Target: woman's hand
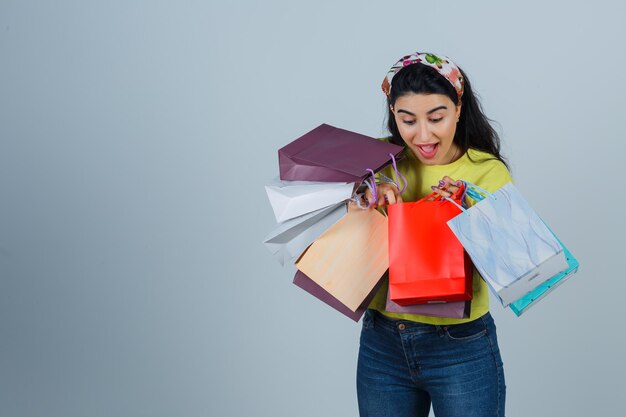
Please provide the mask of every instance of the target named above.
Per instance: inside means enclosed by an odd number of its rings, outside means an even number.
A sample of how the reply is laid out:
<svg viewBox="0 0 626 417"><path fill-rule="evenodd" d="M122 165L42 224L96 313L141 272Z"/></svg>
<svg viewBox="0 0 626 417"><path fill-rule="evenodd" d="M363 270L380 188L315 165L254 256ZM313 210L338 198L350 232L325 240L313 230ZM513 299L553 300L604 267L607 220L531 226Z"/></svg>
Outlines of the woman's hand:
<svg viewBox="0 0 626 417"><path fill-rule="evenodd" d="M378 196L378 200L372 204L372 208L381 207L390 204L400 203L403 202L401 194L398 189L394 184L386 183L381 183L376 186ZM365 197L368 202L372 200L373 196L371 190L368 188L365 192Z"/></svg>
<svg viewBox="0 0 626 417"><path fill-rule="evenodd" d="M454 180L448 176L444 176L437 186L433 186L431 187L434 193L441 195L439 196L450 198L455 192L459 190L459 188L463 182Z"/></svg>

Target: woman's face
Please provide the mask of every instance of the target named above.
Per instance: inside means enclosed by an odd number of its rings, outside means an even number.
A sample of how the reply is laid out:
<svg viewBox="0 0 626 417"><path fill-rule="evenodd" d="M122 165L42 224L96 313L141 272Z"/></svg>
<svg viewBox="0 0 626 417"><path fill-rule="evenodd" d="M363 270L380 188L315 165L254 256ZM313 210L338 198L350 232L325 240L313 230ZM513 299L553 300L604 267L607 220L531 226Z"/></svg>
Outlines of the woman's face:
<svg viewBox="0 0 626 417"><path fill-rule="evenodd" d="M451 163L461 156L460 150L453 140L455 133L458 119L460 115L461 105L456 106L447 95L440 94L409 94L398 97L395 102L395 106L391 108L400 134L403 140L421 162L427 165L443 165Z"/></svg>

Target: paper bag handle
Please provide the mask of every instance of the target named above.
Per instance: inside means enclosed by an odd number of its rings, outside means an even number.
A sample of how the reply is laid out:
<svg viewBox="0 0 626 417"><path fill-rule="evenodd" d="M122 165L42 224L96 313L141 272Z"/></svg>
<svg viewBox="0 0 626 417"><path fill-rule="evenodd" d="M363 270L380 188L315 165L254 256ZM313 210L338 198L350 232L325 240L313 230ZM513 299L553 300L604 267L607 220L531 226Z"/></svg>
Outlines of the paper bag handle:
<svg viewBox="0 0 626 417"><path fill-rule="evenodd" d="M416 202L421 202L425 201L434 197L434 201L441 200L447 200L452 202L458 206L458 204L453 200L462 200L464 195L465 195L466 189L464 185L462 185L449 197L443 197L439 194L434 192L419 200Z"/></svg>
<svg viewBox="0 0 626 417"><path fill-rule="evenodd" d="M467 190L467 195L474 200L478 202L483 200L486 197L490 197L497 198L493 194L486 190L472 183L463 180L462 182L464 183Z"/></svg>
<svg viewBox="0 0 626 417"><path fill-rule="evenodd" d="M368 168L367 170L371 175L370 177L366 178L363 182L370 190L372 194L372 199L367 202L367 206L364 206L361 201L364 199L364 193L359 193L354 196L351 200L355 202L357 206L362 209L368 209L372 207L374 203L378 201L378 197L376 183L374 176L375 174L373 170Z"/></svg>
<svg viewBox="0 0 626 417"><path fill-rule="evenodd" d="M398 189L401 194L407 189L408 182L404 176L399 171L396 163L395 156L391 153L388 155L391 157L393 170L396 178L396 181L388 177L381 172L378 173L378 176L382 178L382 181L379 181L379 183L389 183L395 185ZM402 183L402 187L400 184L400 179Z"/></svg>
<svg viewBox="0 0 626 417"><path fill-rule="evenodd" d="M363 181L370 190L372 194L372 199L368 202L367 206L363 206L361 201L365 193L356 194L352 200L355 201L358 207L364 209L371 208L378 200L378 196L376 184L379 183L390 183L396 186L401 194L407 189L408 182L404 176L398 171L395 157L391 152L389 155L392 161L392 166L395 174L396 180L390 178L381 173L378 174L383 178L383 182L377 182L375 176L375 171L369 168L365 170L371 174L371 176ZM400 179L402 183L400 187Z"/></svg>
<svg viewBox="0 0 626 417"><path fill-rule="evenodd" d="M486 190L479 186L464 180L460 180L464 185L465 190L462 197L467 196L469 197L477 202L481 202L484 198L491 197L497 199L495 195ZM463 207L454 201L450 198L445 197L443 198L451 202L461 209L464 213L467 209Z"/></svg>

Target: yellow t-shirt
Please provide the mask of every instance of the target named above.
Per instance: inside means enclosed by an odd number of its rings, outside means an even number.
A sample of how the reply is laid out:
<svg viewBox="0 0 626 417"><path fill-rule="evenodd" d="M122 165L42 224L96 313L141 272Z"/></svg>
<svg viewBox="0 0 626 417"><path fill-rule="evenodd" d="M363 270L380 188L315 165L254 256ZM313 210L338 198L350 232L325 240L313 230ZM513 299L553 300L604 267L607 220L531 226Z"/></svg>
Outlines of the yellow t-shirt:
<svg viewBox="0 0 626 417"><path fill-rule="evenodd" d="M411 151L407 149L404 153L405 157L397 163L398 170L406 177L408 184L407 188L402 195L404 203L415 201L432 193L431 186L436 185L446 175L455 180L465 180L477 185L491 192L495 191L505 184L512 181L511 175L504 164L488 153L471 149L456 161L446 165L423 165ZM386 282L382 285L368 307L377 310L390 318L403 319L430 324L442 325L463 323L478 318L488 312L489 307L488 288L486 283L474 268L473 277L473 294L470 317L466 319L442 318L411 314L387 312L385 309L388 286ZM394 178L393 170L390 166L380 172L391 178ZM467 204L475 203L468 199Z"/></svg>

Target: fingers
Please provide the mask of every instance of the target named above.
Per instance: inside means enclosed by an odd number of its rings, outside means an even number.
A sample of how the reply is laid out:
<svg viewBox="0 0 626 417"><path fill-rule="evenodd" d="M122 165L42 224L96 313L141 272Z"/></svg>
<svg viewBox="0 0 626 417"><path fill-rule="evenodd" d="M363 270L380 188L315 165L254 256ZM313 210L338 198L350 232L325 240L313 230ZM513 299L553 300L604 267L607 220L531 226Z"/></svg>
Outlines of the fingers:
<svg viewBox="0 0 626 417"><path fill-rule="evenodd" d="M389 204L394 204L402 202L402 198L396 187L392 187L388 188L386 187L379 191L378 205L381 206Z"/></svg>
<svg viewBox="0 0 626 417"><path fill-rule="evenodd" d="M384 206L390 204L395 204L399 198L401 199L398 189L393 184L384 183L377 186L378 197L377 206Z"/></svg>
<svg viewBox="0 0 626 417"><path fill-rule="evenodd" d="M376 191L377 196L377 200L373 202L372 206L373 208L380 207L390 204L394 204L403 201L400 193L397 187L391 184L384 183L382 184L378 184ZM373 197L371 190L367 189L364 194L366 200L366 204L371 201L372 201Z"/></svg>
<svg viewBox="0 0 626 417"><path fill-rule="evenodd" d="M402 196L399 190L395 185L391 184L385 184L389 187L384 192L386 197L386 201L388 204L392 204L401 203L402 201Z"/></svg>
<svg viewBox="0 0 626 417"><path fill-rule="evenodd" d="M433 192L443 197L450 198L453 194L457 192L462 184L462 181L457 181L448 176L444 176L439 182L437 186L431 186Z"/></svg>
<svg viewBox="0 0 626 417"><path fill-rule="evenodd" d="M441 179L439 183L445 187L454 187L452 188L457 189L460 184L460 182L455 180L448 176L445 176Z"/></svg>
<svg viewBox="0 0 626 417"><path fill-rule="evenodd" d="M380 184L377 184L376 190L377 198L373 203L371 207L375 208L403 202L402 196L398 189L395 185L387 183ZM458 191L462 184L462 181L458 181L448 176L444 176L437 185L432 186L433 193L444 198L450 198ZM373 200L373 195L370 189L366 189L364 195L366 204Z"/></svg>
<svg viewBox="0 0 626 417"><path fill-rule="evenodd" d="M368 202L372 200L373 196L371 191L368 187L365 191L364 195L365 199L365 203L367 204Z"/></svg>
<svg viewBox="0 0 626 417"><path fill-rule="evenodd" d="M402 203L403 201L401 193L396 189L394 191L394 200L392 203L390 200L390 204Z"/></svg>

